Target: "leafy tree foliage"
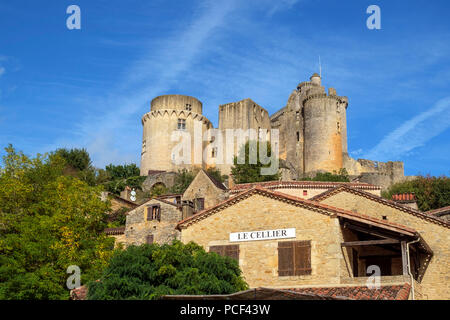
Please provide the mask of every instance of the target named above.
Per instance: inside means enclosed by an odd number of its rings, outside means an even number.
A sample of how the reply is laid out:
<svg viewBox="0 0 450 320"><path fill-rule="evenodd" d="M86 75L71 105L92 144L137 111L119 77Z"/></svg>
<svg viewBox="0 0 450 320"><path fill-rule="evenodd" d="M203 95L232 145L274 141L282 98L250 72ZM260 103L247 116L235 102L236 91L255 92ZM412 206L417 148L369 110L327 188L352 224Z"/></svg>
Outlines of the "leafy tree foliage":
<svg viewBox="0 0 450 320"><path fill-rule="evenodd" d="M415 179L408 181L395 184L389 188L386 192L383 192L382 196L388 199L391 199L393 194L402 193L415 193L415 198L416 196L418 206L421 211L426 211L436 209L447 206L450 206L450 178L445 176L436 177L427 175L429 176L419 176Z"/></svg>
<svg viewBox="0 0 450 320"><path fill-rule="evenodd" d="M218 181L223 183L229 177L226 175L222 175L220 169L212 167L211 167L207 169L206 172Z"/></svg>
<svg viewBox="0 0 450 320"><path fill-rule="evenodd" d="M173 193L179 194L184 193L184 192L188 187L191 183L195 177L197 172L193 171L190 171L186 169L181 169L183 170L179 170L175 178L175 182L174 187L170 188L170 192Z"/></svg>
<svg viewBox="0 0 450 320"><path fill-rule="evenodd" d="M238 164L238 158L236 155L234 158L234 165L231 169L233 179L235 183L247 183L269 181L278 180L280 176L278 171L276 174L270 175L261 175L261 168L270 167L270 165L263 165L260 160L259 152L256 152L257 154L256 164L250 164L250 151L254 152L253 147L257 147L256 151L258 151L260 142L259 141L255 143L253 141L252 143L248 142L240 148L239 152L239 156L246 160L244 164ZM271 155L271 148L269 142L264 142L267 143L267 156L270 157Z"/></svg>
<svg viewBox="0 0 450 320"><path fill-rule="evenodd" d="M111 164L106 166L105 170L106 172L109 176L111 180L122 179L126 179L131 177L135 177L140 175L140 171L139 167L135 166L137 165L133 163L131 164L119 165L115 165Z"/></svg>
<svg viewBox="0 0 450 320"><path fill-rule="evenodd" d="M186 245L178 241L174 241L173 245L153 245L130 246L126 250L116 251L104 273L99 281L89 282L88 299L115 299L156 299L163 295L174 294L227 294L247 289L247 285L241 276L241 271L236 261L228 257L222 257L215 253L206 253L203 248L192 242Z"/></svg>
<svg viewBox="0 0 450 320"><path fill-rule="evenodd" d="M6 155L3 159L4 166L0 169L0 299L68 299L69 291L66 287L67 269L71 264L81 267L81 279L83 283L98 277L112 253L113 240L100 232L104 229L104 218L109 206L98 197L102 189L90 186L74 177L63 174L67 161L58 154L38 155L34 158L30 158L17 151L10 145L6 150Z"/></svg>
<svg viewBox="0 0 450 320"><path fill-rule="evenodd" d="M54 154L59 156L63 158L66 162L69 165L76 170L81 171L88 169L92 164L90 156L86 149L76 149L78 148L72 149L60 148L55 151Z"/></svg>
<svg viewBox="0 0 450 320"><path fill-rule="evenodd" d="M302 180L309 181L316 181L337 182L348 182L350 181L348 173L346 169L342 168L338 171L340 172L333 171L333 173L327 172L319 172L312 178L305 178Z"/></svg>

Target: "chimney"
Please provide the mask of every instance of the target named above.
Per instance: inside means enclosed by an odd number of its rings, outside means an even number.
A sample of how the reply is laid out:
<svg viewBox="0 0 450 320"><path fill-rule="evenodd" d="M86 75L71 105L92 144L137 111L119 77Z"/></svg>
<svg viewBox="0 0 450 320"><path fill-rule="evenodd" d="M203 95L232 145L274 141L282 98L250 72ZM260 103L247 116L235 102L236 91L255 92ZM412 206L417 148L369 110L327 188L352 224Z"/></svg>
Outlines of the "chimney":
<svg viewBox="0 0 450 320"><path fill-rule="evenodd" d="M399 194L393 194L392 196L392 200L401 205L404 206L417 210L418 210L417 202L416 201L415 194L413 193L403 193Z"/></svg>

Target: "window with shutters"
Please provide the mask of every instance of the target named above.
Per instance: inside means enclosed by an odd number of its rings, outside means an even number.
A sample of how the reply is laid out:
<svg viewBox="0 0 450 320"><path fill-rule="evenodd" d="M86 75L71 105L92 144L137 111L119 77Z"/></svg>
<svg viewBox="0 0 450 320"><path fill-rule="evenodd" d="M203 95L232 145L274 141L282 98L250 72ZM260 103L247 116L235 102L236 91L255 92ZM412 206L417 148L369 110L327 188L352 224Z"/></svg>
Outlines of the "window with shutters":
<svg viewBox="0 0 450 320"><path fill-rule="evenodd" d="M196 198L196 210L199 211L204 209L204 198Z"/></svg>
<svg viewBox="0 0 450 320"><path fill-rule="evenodd" d="M209 251L210 252L214 252L222 256L227 256L236 260L239 261L239 245L220 245L216 246L210 246Z"/></svg>
<svg viewBox="0 0 450 320"><path fill-rule="evenodd" d="M311 241L283 241L278 243L278 276L286 276L311 275Z"/></svg>
<svg viewBox="0 0 450 320"><path fill-rule="evenodd" d="M161 219L161 212L160 205L158 204L154 205L153 205L146 207L147 212L146 217L147 221L150 221L155 220L160 221Z"/></svg>

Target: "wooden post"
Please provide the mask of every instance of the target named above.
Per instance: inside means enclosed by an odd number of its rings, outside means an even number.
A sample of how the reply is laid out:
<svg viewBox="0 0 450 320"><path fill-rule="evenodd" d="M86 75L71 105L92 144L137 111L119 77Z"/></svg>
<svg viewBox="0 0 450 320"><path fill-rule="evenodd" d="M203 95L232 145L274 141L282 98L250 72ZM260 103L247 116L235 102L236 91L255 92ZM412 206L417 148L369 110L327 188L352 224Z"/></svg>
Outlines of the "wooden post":
<svg viewBox="0 0 450 320"><path fill-rule="evenodd" d="M403 275L408 275L408 262L406 246L406 241L401 241L401 247L402 259Z"/></svg>

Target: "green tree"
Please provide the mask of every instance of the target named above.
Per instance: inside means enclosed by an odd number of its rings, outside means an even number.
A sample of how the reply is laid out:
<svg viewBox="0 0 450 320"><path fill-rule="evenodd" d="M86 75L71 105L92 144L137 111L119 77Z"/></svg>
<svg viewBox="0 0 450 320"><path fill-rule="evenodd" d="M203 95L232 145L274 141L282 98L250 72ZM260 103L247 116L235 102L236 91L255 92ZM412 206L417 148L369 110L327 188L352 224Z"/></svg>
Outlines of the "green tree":
<svg viewBox="0 0 450 320"><path fill-rule="evenodd" d="M211 167L206 170L207 173L218 181L223 183L229 177L226 175L222 175L220 169L212 167Z"/></svg>
<svg viewBox="0 0 450 320"><path fill-rule="evenodd" d="M3 159L4 166L0 169L0 299L68 299L69 291L66 287L67 269L71 264L81 267L81 278L82 284L98 277L112 254L113 239L103 234L105 214L109 208L107 204L101 201L99 196L101 189L97 187L92 187L74 177L63 174L67 161L57 154L45 155L38 155L34 158L30 158L17 151L10 145L6 150L6 155Z"/></svg>
<svg viewBox="0 0 450 320"><path fill-rule="evenodd" d="M105 167L105 171L109 174L111 180L121 179L125 179L133 177L140 176L140 171L139 166L138 168L136 164L132 163L131 164L117 165L110 164Z"/></svg>
<svg viewBox="0 0 450 320"><path fill-rule="evenodd" d="M450 178L443 175L439 177L431 176L419 176L415 179L409 181L398 183L393 185L386 191L382 193L382 196L387 199L391 199L393 194L402 193L414 193L417 200L418 208L422 211L426 211L441 208L441 207L450 206Z"/></svg>
<svg viewBox="0 0 450 320"><path fill-rule="evenodd" d="M170 188L170 192L172 193L181 194L187 189L195 177L197 172L193 171L189 171L186 169L180 169L182 170L178 170L178 172L175 178L175 185Z"/></svg>
<svg viewBox="0 0 450 320"><path fill-rule="evenodd" d="M238 164L238 158L236 155L234 158L234 165L231 169L233 179L235 183L247 183L268 181L279 180L280 176L278 170L277 173L272 175L261 175L261 168L267 167L266 168L270 167L270 164L266 165L262 164L260 160L259 147L260 142L248 141L245 145L241 146L239 152L239 156L246 160L244 164ZM250 152L256 152L257 155L256 164L250 164ZM271 148L269 142L264 142L267 143L267 156L271 158ZM256 150L252 149L256 147Z"/></svg>
<svg viewBox="0 0 450 320"><path fill-rule="evenodd" d="M104 273L99 281L90 282L88 286L88 299L99 300L140 299L158 299L161 295L176 294L227 294L247 289L247 285L243 279L237 261L228 257L222 257L215 253L208 253L200 246L192 242L185 245L179 241L174 241L172 245L160 245L156 244L136 246L130 246L126 250L116 251Z"/></svg>
<svg viewBox="0 0 450 320"><path fill-rule="evenodd" d="M346 169L342 168L338 171L340 172L333 171L333 173L327 172L319 172L312 178L305 178L302 180L309 181L315 181L336 182L348 182L350 181L348 173Z"/></svg>
<svg viewBox="0 0 450 320"><path fill-rule="evenodd" d="M62 157L66 162L70 166L78 171L82 171L88 169L92 164L90 156L86 149L78 149L76 148L72 149L60 148L55 151L54 154Z"/></svg>

